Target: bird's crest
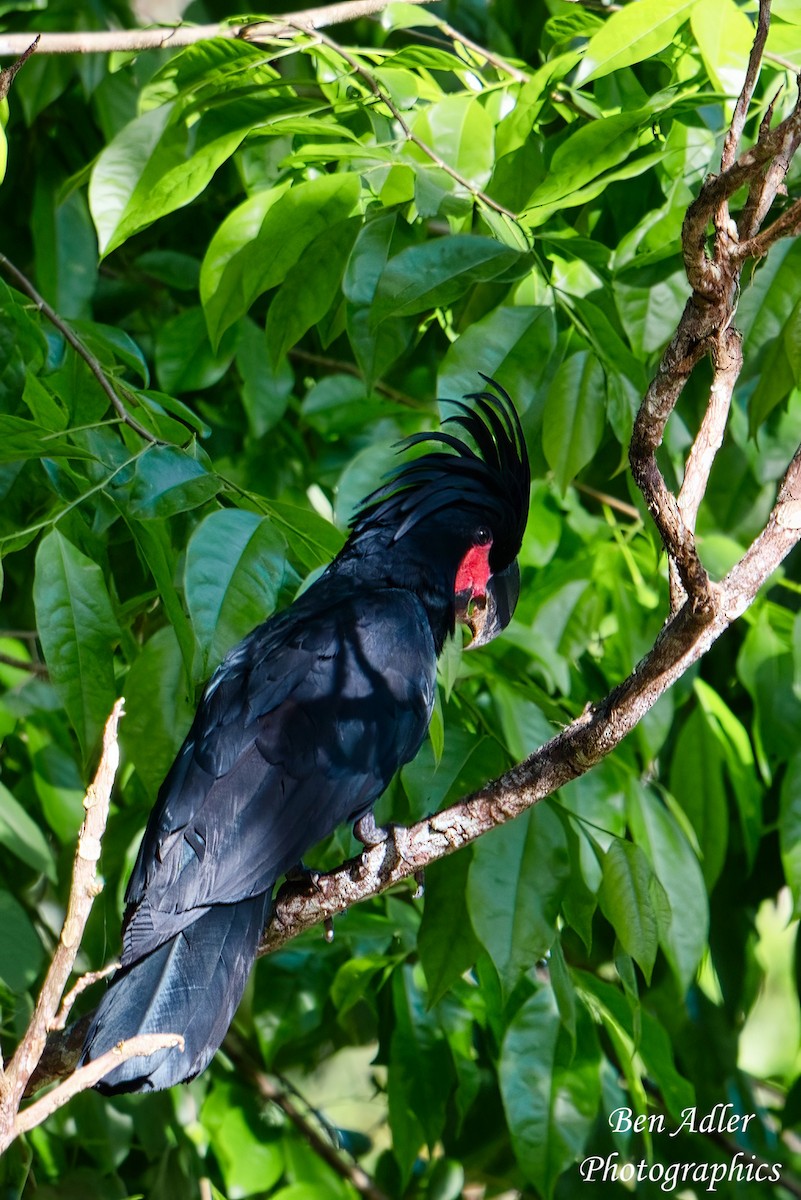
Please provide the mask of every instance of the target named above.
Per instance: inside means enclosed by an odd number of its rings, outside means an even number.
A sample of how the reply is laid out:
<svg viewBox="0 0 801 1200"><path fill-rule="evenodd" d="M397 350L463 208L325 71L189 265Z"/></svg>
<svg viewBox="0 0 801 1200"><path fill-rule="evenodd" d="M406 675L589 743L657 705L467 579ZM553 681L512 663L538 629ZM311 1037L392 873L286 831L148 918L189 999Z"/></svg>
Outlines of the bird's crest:
<svg viewBox="0 0 801 1200"><path fill-rule="evenodd" d="M460 400L446 401L459 410L442 423L459 425L473 441L475 448L449 431L424 432L407 438L400 443L400 451L435 442L448 450L433 450L404 462L387 475L386 482L368 496L351 521L351 536L355 538L377 526L389 524L395 527L393 541L398 541L422 520L447 507L473 507L492 521L494 536L492 556L494 567L501 568L512 562L520 549L528 513L530 485L530 465L520 420L508 393L485 375L481 376L495 390L466 395L472 406Z"/></svg>

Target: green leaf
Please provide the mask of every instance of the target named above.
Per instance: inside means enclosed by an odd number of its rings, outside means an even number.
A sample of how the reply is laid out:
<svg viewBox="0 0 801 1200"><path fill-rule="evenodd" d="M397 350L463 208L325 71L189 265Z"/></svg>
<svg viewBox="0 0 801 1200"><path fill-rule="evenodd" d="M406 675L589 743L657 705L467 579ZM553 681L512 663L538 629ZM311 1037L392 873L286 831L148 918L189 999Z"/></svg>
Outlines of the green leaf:
<svg viewBox="0 0 801 1200"><path fill-rule="evenodd" d="M274 427L284 414L294 385L294 375L286 357L271 354L272 341L251 319L247 318L240 323L240 333L236 355L236 364L242 379L243 385L241 394L242 404L247 414L250 431L254 437L261 438Z"/></svg>
<svg viewBox="0 0 801 1200"><path fill-rule="evenodd" d="M241 509L220 509L208 515L194 532L187 547L185 581L186 599L200 650L200 676L204 679L233 645L273 613L285 575L286 543L267 518Z"/></svg>
<svg viewBox="0 0 801 1200"><path fill-rule="evenodd" d="M165 625L149 638L130 670L125 682L125 690L127 714L120 731L121 742L150 796L154 799L189 728L194 712L194 698L189 689L190 674L187 670L173 628Z"/></svg>
<svg viewBox="0 0 801 1200"><path fill-rule="evenodd" d="M33 421L15 416L0 414L0 462L9 462L46 457L65 457L80 460L86 460L94 457L89 451L72 443L67 435L61 436Z"/></svg>
<svg viewBox="0 0 801 1200"><path fill-rule="evenodd" d="M216 1081L203 1104L200 1114L202 1126L211 1139L211 1146L222 1173L228 1195L242 1197L270 1190L283 1175L284 1159L277 1131L271 1131L263 1121L253 1094L234 1082Z"/></svg>
<svg viewBox="0 0 801 1200"><path fill-rule="evenodd" d="M801 914L801 754L795 753L789 761L782 784L780 802L779 835L782 864L786 880L793 897L793 913L796 918Z"/></svg>
<svg viewBox="0 0 801 1200"><path fill-rule="evenodd" d="M569 1034L562 1026L553 991L542 986L520 1008L510 1023L503 1041L499 1069L500 1089L515 1155L525 1175L545 1197L550 1197L560 1174L582 1155L600 1100L599 1051L592 1025L583 1013L575 1055L571 1055Z"/></svg>
<svg viewBox="0 0 801 1200"><path fill-rule="evenodd" d="M157 333L155 348L156 370L161 387L167 391L177 393L207 389L220 380L228 369L236 351L237 331L233 330L214 351L209 341L203 311L199 306L183 311L165 323Z"/></svg>
<svg viewBox="0 0 801 1200"><path fill-rule="evenodd" d="M41 830L7 788L0 782L0 844L4 845L17 857L55 882L56 878L55 858Z"/></svg>
<svg viewBox="0 0 801 1200"><path fill-rule="evenodd" d="M586 350L572 355L558 368L549 389L543 416L543 448L546 458L556 477L556 481L563 494L578 472L592 459L601 442L605 425L605 402L606 394L604 373L595 355Z"/></svg>
<svg viewBox="0 0 801 1200"><path fill-rule="evenodd" d="M391 1039L388 1081L388 1103L393 1136L393 1149L404 1178L408 1178L423 1143L432 1149L440 1139L445 1122L446 1104L455 1083L452 1056L435 1014L426 1011L424 993L419 989L412 966L404 964L392 975L392 993L395 1024Z"/></svg>
<svg viewBox="0 0 801 1200"><path fill-rule="evenodd" d="M476 934L493 960L506 995L510 995L522 976L547 954L556 935L556 918L568 881L568 858L566 836L560 819L546 802L517 819L492 831L476 843L470 871L467 895L470 917Z"/></svg>
<svg viewBox="0 0 801 1200"><path fill-rule="evenodd" d="M749 866L753 865L763 831L762 816L762 792L750 739L746 728L718 694L701 679L695 679L693 686L710 728L717 741L725 763L738 811L746 854Z"/></svg>
<svg viewBox="0 0 801 1200"><path fill-rule="evenodd" d="M295 558L309 571L328 563L342 547L344 539L342 533L331 523L309 508L303 508L286 502L272 501L266 506L268 515L278 529L284 531Z"/></svg>
<svg viewBox="0 0 801 1200"><path fill-rule="evenodd" d="M296 345L307 331L324 317L340 295L343 274L361 224L360 218L348 218L332 228L327 228L311 243L301 259L289 270L268 311L266 327L267 342L273 364L277 364L290 348Z"/></svg>
<svg viewBox="0 0 801 1200"><path fill-rule="evenodd" d="M616 276L613 287L618 307L634 352L639 358L661 349L672 337L687 299L688 287L684 270L675 270L671 262L663 268L635 268Z"/></svg>
<svg viewBox="0 0 801 1200"><path fill-rule="evenodd" d="M13 993L22 993L35 981L44 955L43 948L34 928L24 909L8 891L0 890L0 978Z"/></svg>
<svg viewBox="0 0 801 1200"><path fill-rule="evenodd" d="M141 519L164 518L199 507L219 491L221 484L203 465L188 453L171 446L153 446L137 460L130 491L128 515Z"/></svg>
<svg viewBox="0 0 801 1200"><path fill-rule="evenodd" d="M483 373L501 382L514 398L519 409L525 412L551 369L550 364L556 348L556 326L553 309L539 306L512 306L500 305L478 320L470 324L449 347L440 366L438 380L438 395L444 398L460 398L483 386L476 373L477 363Z"/></svg>
<svg viewBox="0 0 801 1200"><path fill-rule="evenodd" d="M74 758L55 743L46 743L36 750L32 744L33 783L47 822L62 844L73 846L84 815L83 802L85 787Z"/></svg>
<svg viewBox="0 0 801 1200"><path fill-rule="evenodd" d="M670 44L681 25L687 20L696 4L696 0L637 0L636 4L627 5L607 18L602 28L590 39L576 75L576 84L580 85L656 55Z"/></svg>
<svg viewBox="0 0 801 1200"><path fill-rule="evenodd" d="M76 732L85 761L93 751L116 698L112 650L120 635L101 568L55 529L41 540L36 556L33 597L40 640L52 682Z"/></svg>
<svg viewBox="0 0 801 1200"><path fill-rule="evenodd" d="M125 127L100 154L93 167L89 188L89 203L97 231L101 256L106 256L134 234L159 218L186 205L203 191L218 168L236 149L246 135L266 119L264 100L241 99L210 110L185 123L174 102L146 111Z"/></svg>
<svg viewBox="0 0 801 1200"><path fill-rule="evenodd" d="M357 174L346 172L320 176L287 189L282 184L274 193L248 201L224 223L210 244L201 269L201 295L212 345L217 345L224 331L245 314L258 296L282 282L316 237L350 215L359 200L360 186Z"/></svg>
<svg viewBox="0 0 801 1200"><path fill-rule="evenodd" d="M601 907L627 953L635 959L649 981L658 948L660 931L670 916L666 896L642 849L633 843L616 838L610 844L603 858L603 878L599 896Z"/></svg>
<svg viewBox="0 0 801 1200"><path fill-rule="evenodd" d="M728 808L723 771L723 754L702 712L697 710L692 712L681 728L670 763L670 789L690 821L698 841L701 854L701 864L706 885L710 891L720 874L725 860L728 837Z"/></svg>
<svg viewBox="0 0 801 1200"><path fill-rule="evenodd" d="M524 274L529 263L520 253L489 238L466 234L422 243L403 250L389 261L378 282L372 314L372 325L376 326L389 317L413 315L434 307L448 304L462 295L474 284L494 279L511 271Z"/></svg>
<svg viewBox="0 0 801 1200"><path fill-rule="evenodd" d="M411 127L414 135L434 151L443 161L456 170L477 189L483 189L491 177L494 164L494 124L485 107L476 97L468 95L446 96L436 103L419 108ZM411 141L405 148L405 155L421 162L430 162L430 156Z"/></svg>
<svg viewBox="0 0 801 1200"><path fill-rule="evenodd" d="M691 28L711 80L716 88L733 98L738 96L742 88L751 48L754 38L754 27L744 11L732 0L698 0L691 11Z"/></svg>
<svg viewBox="0 0 801 1200"><path fill-rule="evenodd" d="M194 635L176 588L176 569L178 556L170 541L169 530L167 522L154 520L140 521L129 519L128 522L140 555L152 574L161 602L174 630L181 652L188 680L192 678L194 654Z"/></svg>
<svg viewBox="0 0 801 1200"><path fill-rule="evenodd" d="M708 939L709 914L706 890L698 859L676 820L652 790L634 781L630 784L627 810L628 818L636 844L645 850L668 900L670 918L660 921L660 943L683 991L687 990L692 982Z"/></svg>
<svg viewBox="0 0 801 1200"><path fill-rule="evenodd" d="M481 951L481 946L472 927L466 897L467 883L472 854L466 850L426 867L425 892L425 906L418 939L418 950L427 981L429 1006L434 1006L449 989L473 964Z"/></svg>
<svg viewBox="0 0 801 1200"><path fill-rule="evenodd" d="M546 177L533 192L526 205L526 211L555 204L576 192L611 168L623 162L638 144L642 125L647 119L647 114L636 111L608 117L583 125L559 144L552 157ZM649 0L637 0L640 5Z"/></svg>

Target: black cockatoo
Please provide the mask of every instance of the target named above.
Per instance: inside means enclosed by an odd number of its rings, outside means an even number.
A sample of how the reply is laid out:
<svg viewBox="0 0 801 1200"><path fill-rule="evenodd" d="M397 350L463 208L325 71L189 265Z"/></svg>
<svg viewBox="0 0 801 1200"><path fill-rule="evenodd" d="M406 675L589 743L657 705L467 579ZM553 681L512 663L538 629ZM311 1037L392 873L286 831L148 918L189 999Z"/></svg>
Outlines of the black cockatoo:
<svg viewBox="0 0 801 1200"><path fill-rule="evenodd" d="M112 1092L156 1090L193 1078L207 1066L223 1039L241 998L270 909L274 885L314 845L342 823L366 819L395 772L416 754L427 732L434 700L437 657L458 620L471 626L473 647L487 642L509 622L519 594L518 554L528 513L530 470L520 422L508 395L494 383L494 391L472 395L450 419L471 437L475 450L449 430L413 436L404 445L428 444L425 454L405 461L358 511L343 549L325 571L289 608L260 625L228 654L208 683L185 741L160 790L127 888L121 965L91 1021L82 1061L92 1060L134 1034L181 1033L185 1045L122 1063L106 1076L100 1089Z"/></svg>

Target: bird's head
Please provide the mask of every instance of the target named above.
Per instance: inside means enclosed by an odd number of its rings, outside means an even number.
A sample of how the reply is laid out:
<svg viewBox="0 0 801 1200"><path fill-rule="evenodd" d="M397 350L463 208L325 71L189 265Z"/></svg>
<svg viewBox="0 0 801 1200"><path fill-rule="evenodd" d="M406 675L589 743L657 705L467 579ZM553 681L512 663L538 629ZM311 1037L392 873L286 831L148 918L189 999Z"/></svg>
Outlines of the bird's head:
<svg viewBox="0 0 801 1200"><path fill-rule="evenodd" d="M516 559L523 538L529 506L530 470L524 437L517 412L505 390L482 375L494 390L468 395L466 401L448 401L458 410L443 423L460 426L472 441L472 446L448 429L415 435L402 444L405 449L434 444L437 448L409 460L393 471L384 485L368 497L355 517L347 551L371 553L374 545L392 567L393 579L415 588L429 610L441 614L442 638L459 620L472 630L471 648L486 644L508 625L518 600L520 575Z"/></svg>

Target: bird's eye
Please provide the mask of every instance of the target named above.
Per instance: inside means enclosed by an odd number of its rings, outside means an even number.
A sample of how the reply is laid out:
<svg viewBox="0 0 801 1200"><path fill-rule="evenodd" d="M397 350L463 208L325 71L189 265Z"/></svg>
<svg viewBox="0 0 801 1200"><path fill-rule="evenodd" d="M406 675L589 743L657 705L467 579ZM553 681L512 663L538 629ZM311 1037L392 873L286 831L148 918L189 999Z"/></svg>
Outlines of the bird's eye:
<svg viewBox="0 0 801 1200"><path fill-rule="evenodd" d="M488 527L484 526L480 526L476 531L474 540L474 544L479 545L486 545L492 541L492 534Z"/></svg>

